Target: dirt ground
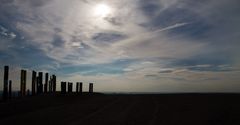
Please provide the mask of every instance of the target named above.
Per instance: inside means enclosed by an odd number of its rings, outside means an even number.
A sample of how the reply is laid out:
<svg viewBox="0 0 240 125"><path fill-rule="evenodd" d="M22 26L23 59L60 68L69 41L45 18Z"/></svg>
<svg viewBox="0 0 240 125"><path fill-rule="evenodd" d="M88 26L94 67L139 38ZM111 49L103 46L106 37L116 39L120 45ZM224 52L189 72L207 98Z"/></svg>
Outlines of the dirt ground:
<svg viewBox="0 0 240 125"><path fill-rule="evenodd" d="M102 94L84 95L62 95L45 95L30 97L19 98L13 99L7 102L0 102L0 125L15 125L19 124L30 125L240 125L240 94L168 94L130 95L132 94L124 95L110 94L106 95Z"/></svg>

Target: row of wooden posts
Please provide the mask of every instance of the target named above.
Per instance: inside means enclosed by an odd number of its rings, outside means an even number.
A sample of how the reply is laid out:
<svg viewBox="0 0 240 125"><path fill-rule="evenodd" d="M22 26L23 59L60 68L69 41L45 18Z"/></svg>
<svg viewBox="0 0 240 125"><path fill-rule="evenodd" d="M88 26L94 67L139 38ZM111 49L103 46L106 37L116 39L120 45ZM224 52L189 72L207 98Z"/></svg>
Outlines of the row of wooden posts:
<svg viewBox="0 0 240 125"><path fill-rule="evenodd" d="M61 82L61 93L64 94L68 92L69 93L73 92L73 83L72 82L68 82L68 85L67 82ZM77 82L76 85L76 93L82 93L83 92L83 88L82 90L83 86L83 83L81 82ZM93 83L89 83L89 93L93 93Z"/></svg>
<svg viewBox="0 0 240 125"><path fill-rule="evenodd" d="M55 75L51 75L49 80L49 74L47 73L45 73L45 82L43 85L43 72L40 72L32 71L32 90L31 95L37 95L45 93L55 93L56 91L56 77ZM3 96L2 94L3 100L6 100L12 97L12 80L9 80L9 66L4 66L4 70L3 89ZM20 93L19 91L20 96L26 96L26 87L27 75L27 71L25 70L21 70L20 83ZM67 87L67 82L61 82L61 92L62 94L71 93L73 89L73 83L69 82ZM82 89L83 83L81 82L77 82L76 85L76 93L82 93ZM93 93L93 83L90 83L89 86L89 93ZM30 90L27 90L27 95L30 95Z"/></svg>

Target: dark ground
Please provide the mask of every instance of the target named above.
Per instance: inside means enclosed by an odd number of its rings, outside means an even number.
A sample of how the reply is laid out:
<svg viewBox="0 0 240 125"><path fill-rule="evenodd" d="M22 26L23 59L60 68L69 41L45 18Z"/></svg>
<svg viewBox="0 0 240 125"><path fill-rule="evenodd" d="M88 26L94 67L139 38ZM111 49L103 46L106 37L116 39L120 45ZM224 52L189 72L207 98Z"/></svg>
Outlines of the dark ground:
<svg viewBox="0 0 240 125"><path fill-rule="evenodd" d="M17 125L21 124L28 125L106 125L240 125L240 94L183 94L135 95L108 95L98 94L90 95L84 94L86 95L51 95L28 97L13 99L7 102L0 102L0 125Z"/></svg>

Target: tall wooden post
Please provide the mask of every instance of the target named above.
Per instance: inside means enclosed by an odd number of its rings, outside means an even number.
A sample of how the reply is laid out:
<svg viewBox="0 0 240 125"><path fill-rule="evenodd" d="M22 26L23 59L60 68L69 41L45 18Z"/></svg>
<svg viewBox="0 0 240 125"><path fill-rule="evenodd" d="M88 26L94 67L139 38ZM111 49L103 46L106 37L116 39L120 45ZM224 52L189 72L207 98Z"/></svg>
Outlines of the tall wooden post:
<svg viewBox="0 0 240 125"><path fill-rule="evenodd" d="M89 93L93 93L93 83L89 83Z"/></svg>
<svg viewBox="0 0 240 125"><path fill-rule="evenodd" d="M76 93L79 93L79 82L77 82L76 85Z"/></svg>
<svg viewBox="0 0 240 125"><path fill-rule="evenodd" d="M37 76L36 79L36 93L39 94L39 76Z"/></svg>
<svg viewBox="0 0 240 125"><path fill-rule="evenodd" d="M72 83L68 82L68 93L72 93L72 89L73 85Z"/></svg>
<svg viewBox="0 0 240 125"><path fill-rule="evenodd" d="M61 82L61 92L62 94L66 94L66 82Z"/></svg>
<svg viewBox="0 0 240 125"><path fill-rule="evenodd" d="M52 76L50 76L49 83L49 91L51 94L52 90Z"/></svg>
<svg viewBox="0 0 240 125"><path fill-rule="evenodd" d="M24 97L26 94L26 88L27 76L27 72L28 71L24 70L24 87L23 85L24 89Z"/></svg>
<svg viewBox="0 0 240 125"><path fill-rule="evenodd" d="M43 92L43 81L42 83L43 78L43 74L44 73L40 72L38 74L38 83L37 88L38 86L37 90L39 94L42 94Z"/></svg>
<svg viewBox="0 0 240 125"><path fill-rule="evenodd" d="M3 87L3 100L7 100L8 98L8 79L9 67L8 66L4 66L4 74Z"/></svg>
<svg viewBox="0 0 240 125"><path fill-rule="evenodd" d="M12 82L13 81L9 80L9 90L8 95L10 100L12 97Z"/></svg>
<svg viewBox="0 0 240 125"><path fill-rule="evenodd" d="M48 73L46 73L45 76L45 80L44 89L44 93L47 93L48 92L47 87L48 89Z"/></svg>
<svg viewBox="0 0 240 125"><path fill-rule="evenodd" d="M26 80L27 74L26 70L21 70L21 78L20 82L21 82L20 84L20 88L21 96L25 96L26 94Z"/></svg>
<svg viewBox="0 0 240 125"><path fill-rule="evenodd" d="M83 91L82 90L83 83L81 81L79 87L79 92L82 94Z"/></svg>
<svg viewBox="0 0 240 125"><path fill-rule="evenodd" d="M52 86L53 88L52 89L54 94L56 91L56 76L54 75L52 75Z"/></svg>
<svg viewBox="0 0 240 125"><path fill-rule="evenodd" d="M34 71L32 71L32 95L35 95L36 93L36 87L37 81L36 72Z"/></svg>

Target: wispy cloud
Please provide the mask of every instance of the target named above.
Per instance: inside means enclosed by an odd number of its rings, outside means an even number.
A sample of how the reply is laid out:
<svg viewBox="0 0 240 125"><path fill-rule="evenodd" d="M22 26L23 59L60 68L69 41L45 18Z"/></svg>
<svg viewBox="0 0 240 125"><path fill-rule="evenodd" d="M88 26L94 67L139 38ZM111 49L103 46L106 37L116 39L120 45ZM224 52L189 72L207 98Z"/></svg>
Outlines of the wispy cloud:
<svg viewBox="0 0 240 125"><path fill-rule="evenodd" d="M184 26L190 24L188 23L177 23L171 26L169 26L165 28L157 30L157 32L160 32L173 29L176 28Z"/></svg>
<svg viewBox="0 0 240 125"><path fill-rule="evenodd" d="M15 33L10 31L4 27L0 25L0 35L4 36L4 37L12 39L16 38L17 35Z"/></svg>

